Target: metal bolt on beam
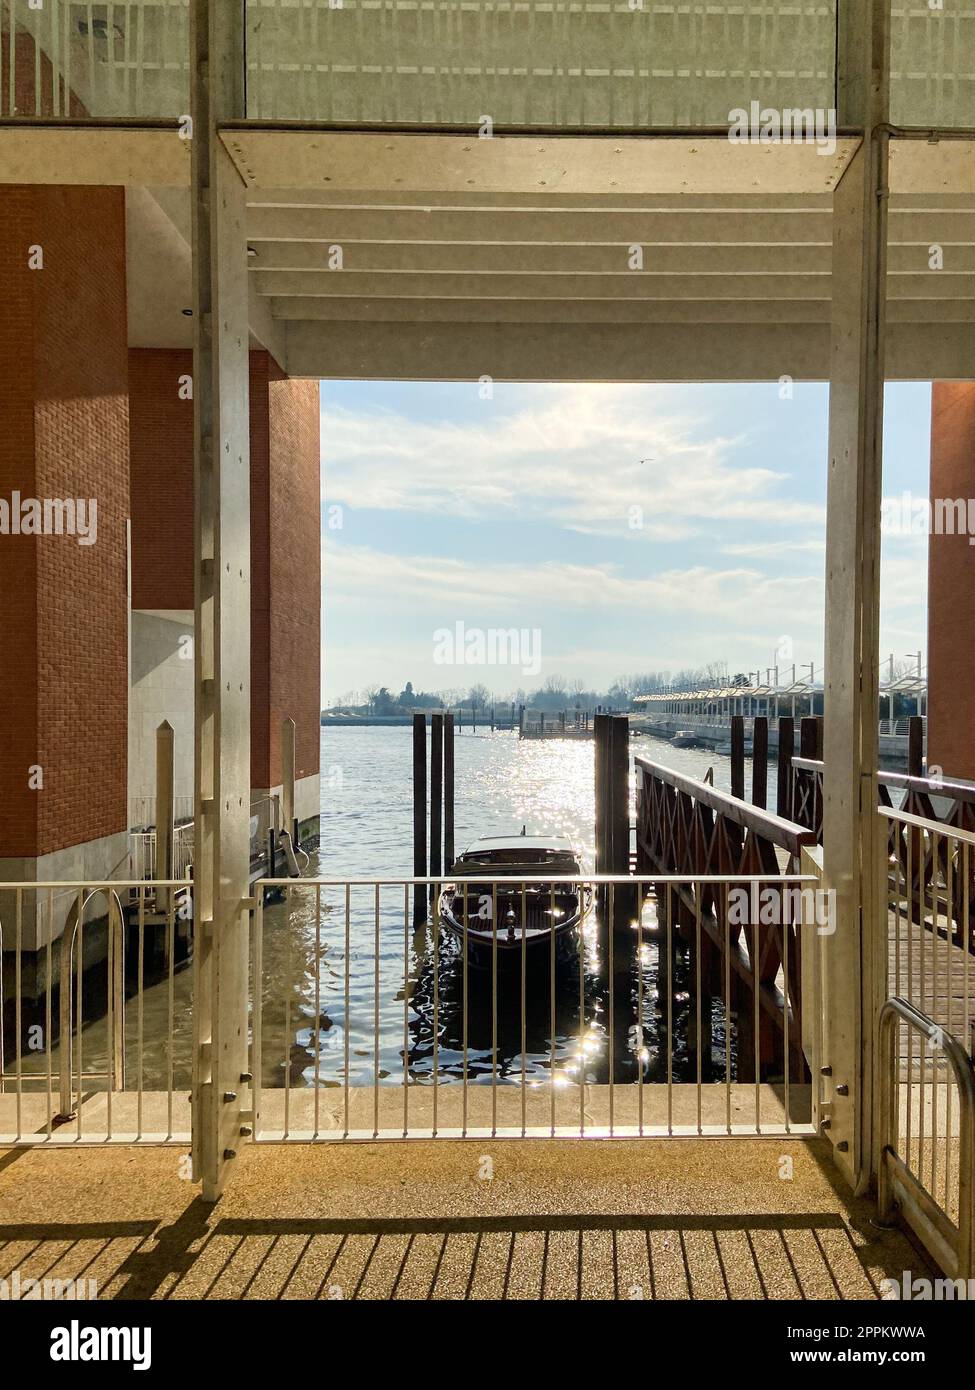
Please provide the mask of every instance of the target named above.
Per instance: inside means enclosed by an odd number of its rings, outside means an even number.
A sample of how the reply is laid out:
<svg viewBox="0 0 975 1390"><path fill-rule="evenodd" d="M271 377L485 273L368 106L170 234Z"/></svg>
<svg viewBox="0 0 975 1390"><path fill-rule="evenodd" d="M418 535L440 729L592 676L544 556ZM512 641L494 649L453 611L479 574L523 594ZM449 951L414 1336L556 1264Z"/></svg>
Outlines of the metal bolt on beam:
<svg viewBox="0 0 975 1390"><path fill-rule="evenodd" d="M223 1093L223 1103L229 1103L234 1102L237 1098L237 1093L233 1091L227 1091Z"/></svg>

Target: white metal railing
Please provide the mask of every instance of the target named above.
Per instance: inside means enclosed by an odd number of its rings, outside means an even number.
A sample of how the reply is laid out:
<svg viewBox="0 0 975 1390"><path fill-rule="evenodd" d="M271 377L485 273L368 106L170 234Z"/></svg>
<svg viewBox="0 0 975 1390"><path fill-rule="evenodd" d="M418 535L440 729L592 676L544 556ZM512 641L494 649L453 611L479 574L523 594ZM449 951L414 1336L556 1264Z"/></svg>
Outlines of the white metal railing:
<svg viewBox="0 0 975 1390"><path fill-rule="evenodd" d="M881 1111L881 1148L878 1176L878 1203L881 1219L890 1220L896 1207L930 1254L953 1280L975 1279L975 1150L972 1145L975 1122L975 1067L959 1040L908 1001L897 997L886 1000L880 1015ZM897 1044L904 1036L918 1047L918 1067L903 1073L903 1048Z"/></svg>
<svg viewBox="0 0 975 1390"><path fill-rule="evenodd" d="M181 968L190 960L192 937L191 886L172 878L164 881L107 880L86 882L0 883L0 1014L7 1036L0 1029L0 1143L187 1142L191 1126L185 1093L191 1084L192 972Z"/></svg>
<svg viewBox="0 0 975 1390"><path fill-rule="evenodd" d="M776 929L757 893L807 893L818 880L810 875L482 877L457 883L460 933L451 932L436 910L437 879L264 879L254 886L251 973L252 1110L255 1139L359 1140L499 1135L503 1137L810 1134L818 1127L818 1007L798 1018L808 968L806 946L787 948L777 975L752 990L737 972L746 939L751 960L764 959L764 934ZM175 880L0 885L0 922L7 1047L0 1065L0 1143L188 1142L193 1067L191 941L192 885ZM557 920L568 892L588 911L580 931L529 938L537 924ZM465 948L485 916L499 924L479 962ZM758 1042L779 1011L782 1047L771 1061ZM740 926L728 911L740 897Z"/></svg>
<svg viewBox="0 0 975 1390"><path fill-rule="evenodd" d="M945 1030L969 1042L975 1021L975 832L889 806L878 807L887 836L888 888L887 937L888 995L903 998Z"/></svg>
<svg viewBox="0 0 975 1390"><path fill-rule="evenodd" d="M156 845L157 841L156 829L129 833L130 853L129 863L130 878L148 881L156 879L157 867ZM173 840L173 877L179 879L188 878L193 861L195 830L192 822L175 826Z"/></svg>
<svg viewBox="0 0 975 1390"><path fill-rule="evenodd" d="M450 927L435 908L444 881L425 877L390 880L266 879L255 885L252 961L252 1055L254 1135L258 1141L327 1141L417 1138L810 1134L818 1129L818 1100L810 1080L818 1061L801 1053L797 1021L802 967L787 949L779 977L748 990L730 963L739 956L737 934L726 928L727 954L719 961L700 908L690 921L677 890L692 885L698 905L739 891L753 960L762 959L762 933L775 930L751 910L758 890L811 892L815 875L761 876L487 876L454 881L461 931ZM553 933L531 942L532 917L566 891L598 902L566 956ZM756 1064L767 1008L784 1011L783 1047L776 1066ZM475 912L498 924L487 947L473 937Z"/></svg>

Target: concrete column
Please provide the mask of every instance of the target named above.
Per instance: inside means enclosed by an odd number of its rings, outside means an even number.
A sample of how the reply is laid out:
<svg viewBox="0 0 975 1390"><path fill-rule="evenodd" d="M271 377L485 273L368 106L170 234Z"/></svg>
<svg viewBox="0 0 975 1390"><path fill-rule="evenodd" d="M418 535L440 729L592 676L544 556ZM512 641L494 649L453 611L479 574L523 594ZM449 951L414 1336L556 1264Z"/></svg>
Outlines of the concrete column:
<svg viewBox="0 0 975 1390"><path fill-rule="evenodd" d="M863 139L834 192L826 579L824 781L824 867L827 886L835 893L835 933L824 937L825 1012L824 1061L831 1069L823 1094L831 1109L830 1137L838 1166L858 1190L870 1184L874 1166L873 1065L877 1013L885 989L886 899L882 893L877 781L879 642L879 579L885 288L887 138L880 129L888 109L887 0L865 0L860 6L843 6L838 47L839 125L861 127Z"/></svg>
<svg viewBox="0 0 975 1390"><path fill-rule="evenodd" d="M0 669L0 879L99 879L127 869L126 779L128 434L124 201L122 189L31 185L0 188L0 283L4 284L0 331L0 588L3 597L5 640ZM36 945L32 923L24 933L25 946Z"/></svg>
<svg viewBox="0 0 975 1390"><path fill-rule="evenodd" d="M969 536L956 525L954 534L930 533L928 556L928 688L927 758L929 766L940 766L948 778L975 779L975 547L969 543ZM951 501L975 497L975 382L937 382L933 384L930 483L930 499L934 517L942 507L948 516L954 517Z"/></svg>
<svg viewBox="0 0 975 1390"><path fill-rule="evenodd" d="M194 565L196 649L195 672L194 1068L192 1093L193 1177L202 1183L204 1201L216 1201L229 1177L240 1145L248 1056L247 1046L249 894L250 609L248 385L248 310L245 187L219 137L218 123L243 114L243 37L241 8L193 0L191 7L191 56L195 498Z"/></svg>

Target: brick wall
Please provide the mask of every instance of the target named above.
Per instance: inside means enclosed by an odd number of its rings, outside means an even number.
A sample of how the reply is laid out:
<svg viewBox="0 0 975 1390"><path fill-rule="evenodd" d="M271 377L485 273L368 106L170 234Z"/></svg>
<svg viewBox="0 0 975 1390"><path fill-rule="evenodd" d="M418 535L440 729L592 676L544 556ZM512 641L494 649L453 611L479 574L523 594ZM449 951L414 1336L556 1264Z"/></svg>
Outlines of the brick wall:
<svg viewBox="0 0 975 1390"><path fill-rule="evenodd" d="M192 354L190 350L130 349L129 356L131 502L132 540L132 606L136 609L194 609L193 400L180 398L180 378L192 374Z"/></svg>
<svg viewBox="0 0 975 1390"><path fill-rule="evenodd" d="M319 772L321 635L319 399L318 382L288 379L266 353L252 354L251 391L252 613L252 787L270 787L281 782L280 731L282 719L290 716L296 720L296 777L301 778Z"/></svg>
<svg viewBox="0 0 975 1390"><path fill-rule="evenodd" d="M249 363L249 395L252 591L251 614L251 786L268 788L281 782L280 729L282 718L294 717L297 727L296 767L299 778L319 771L320 663L320 544L318 383L287 378L266 351L251 351ZM132 439L132 533L133 607L152 609L193 608L193 511L192 402L178 400L178 377L191 369L191 353L135 349L130 352Z"/></svg>
<svg viewBox="0 0 975 1390"><path fill-rule="evenodd" d="M4 593L5 658L0 667L0 857L32 857L126 829L127 614L126 609L126 520L128 513L128 430L124 200L122 189L42 186L5 187L0 194L0 263L5 312L0 320L0 495L97 501L97 542L83 547L73 535L0 537L0 592ZM28 789L28 768L37 763L43 770L43 790ZM43 248L43 269L28 269L28 247Z"/></svg>
<svg viewBox="0 0 975 1390"><path fill-rule="evenodd" d="M942 767L947 777L975 779L975 549L966 535L931 535L929 541L928 638L928 764ZM975 382L937 382L933 384L930 499L975 498Z"/></svg>

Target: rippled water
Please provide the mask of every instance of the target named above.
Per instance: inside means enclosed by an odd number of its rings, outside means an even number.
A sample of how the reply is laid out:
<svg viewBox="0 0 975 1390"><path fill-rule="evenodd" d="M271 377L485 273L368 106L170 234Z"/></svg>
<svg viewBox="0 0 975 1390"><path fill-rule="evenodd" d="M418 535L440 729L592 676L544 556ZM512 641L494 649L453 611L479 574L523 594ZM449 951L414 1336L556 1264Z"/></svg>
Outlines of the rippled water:
<svg viewBox="0 0 975 1390"><path fill-rule="evenodd" d="M520 969L499 975L496 1006L490 972L464 971L461 953L431 922L415 923L412 900L399 885L385 886L344 888L294 889L290 901L265 909L263 1067L265 1084L369 1085L422 1079L436 1070L441 1083L462 1076L466 1057L468 1079L546 1077L554 1070L592 1081L608 1080L610 1042L608 940L596 915L589 920L580 964L558 971L553 1005L549 961L528 970L523 1023ZM483 834L558 833L572 837L591 870L594 818L592 741L520 740L515 734L463 731L456 735L456 848ZM339 879L408 877L412 872L412 742L407 726L323 730L321 848L308 865L308 876ZM640 930L616 935L614 949L613 1071L617 1080L666 1076L666 991L659 989L656 906L652 899L645 906ZM675 1080L697 1068L693 1042L696 1021L688 958L674 952L671 1002ZM701 750L677 749L649 736L637 736L631 749L698 778L713 766L715 786L729 787L728 758ZM717 1010L712 1021L712 1047L724 1066L723 1022ZM709 1055L701 1061L705 1076L712 1070Z"/></svg>
<svg viewBox="0 0 975 1390"><path fill-rule="evenodd" d="M554 1009L548 960L526 972L523 1017L520 969L500 974L495 997L490 972L465 971L461 954L433 922L416 920L412 900L396 882L383 885L296 887L264 910L261 973L261 1069L265 1086L325 1086L421 1083L435 1072L441 1084L467 1076L471 1082L556 1077L608 1080L612 1049L614 1080L667 1078L667 992L658 949L657 905L651 897L644 906L640 928L625 928L613 937L614 969L608 969L609 938L596 913L588 921L580 959L557 972ZM568 835L582 849L585 868L592 870L594 803L592 741L519 740L515 733L462 730L455 735L456 849L482 834L553 833ZM305 870L306 877L401 879L412 875L412 741L409 727L349 727L322 731L321 843ZM171 1071L177 1089L189 1083L192 1052L192 970L178 970L170 993L165 980L147 986L143 1000L142 1082L146 1089L163 1088ZM693 995L693 962L683 950L674 950L670 1002L674 1080L691 1079L696 1072L696 1001ZM730 759L704 750L678 749L650 736L635 736L630 749L700 779L713 767L715 787L730 787ZM711 1014L710 1041L702 1053L702 1075L724 1074L724 1020L720 1005L706 1006ZM138 1075L138 1012L130 997L126 1017L127 1085ZM104 1056L105 1020L94 1018L85 1028L86 1068ZM26 1069L41 1070L44 1058L34 1056ZM609 980L615 980L611 1028Z"/></svg>

